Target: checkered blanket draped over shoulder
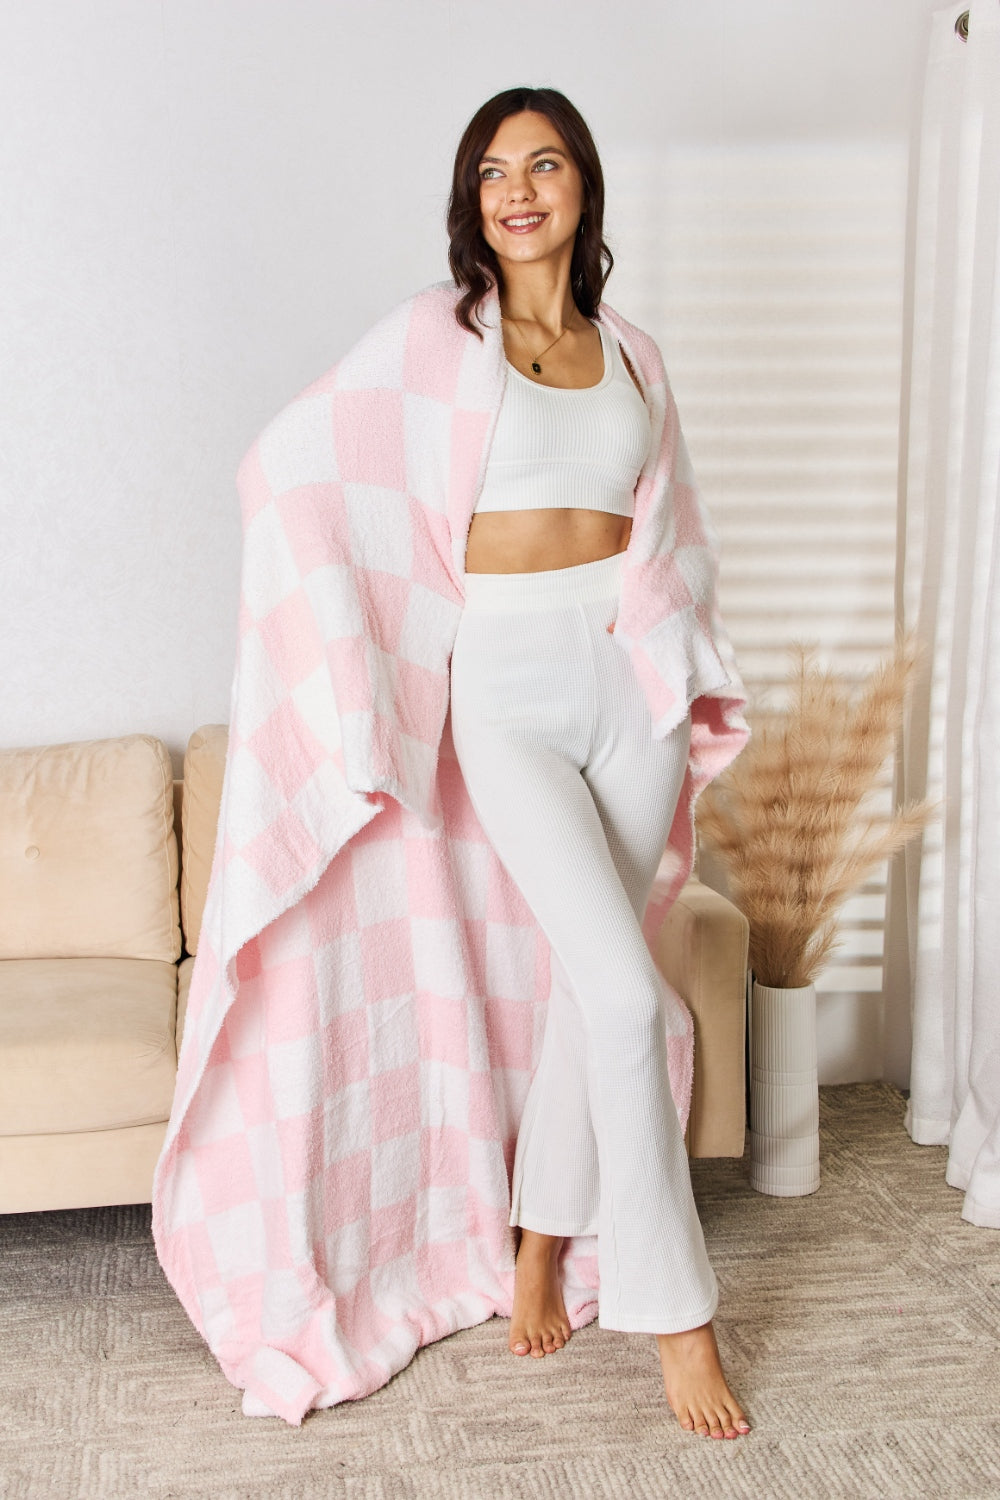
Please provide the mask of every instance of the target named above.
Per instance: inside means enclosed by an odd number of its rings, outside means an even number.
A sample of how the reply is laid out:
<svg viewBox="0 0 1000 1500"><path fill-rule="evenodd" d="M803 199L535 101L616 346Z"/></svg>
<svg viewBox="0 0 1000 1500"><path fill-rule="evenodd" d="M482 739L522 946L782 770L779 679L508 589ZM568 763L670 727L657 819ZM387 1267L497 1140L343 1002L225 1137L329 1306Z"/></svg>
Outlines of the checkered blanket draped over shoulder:
<svg viewBox="0 0 1000 1500"><path fill-rule="evenodd" d="M419 1346L511 1309L514 1272L509 1183L518 1123L541 1039L549 980L549 943L478 825L452 748L448 715L450 654L463 603L465 542L507 376L495 289L481 305L482 341L455 321L456 287L441 282L399 305L271 421L244 455L237 477L244 525L239 632L220 820L170 1119L153 1186L153 1229L159 1260L184 1307L252 1414L274 1413L297 1425L307 1410L371 1393L405 1366ZM694 797L744 744L743 692L715 603L715 545L695 488L660 353L653 340L604 305L598 316L616 335L642 381L654 438L638 483L614 639L628 654L649 703L654 734L665 735L691 710L693 728L687 778L642 931L650 942L692 865ZM596 1241L572 1239L563 1263L567 1310L574 1328L597 1315ZM691 1017L667 991L671 1085L683 1125L691 1099Z"/></svg>

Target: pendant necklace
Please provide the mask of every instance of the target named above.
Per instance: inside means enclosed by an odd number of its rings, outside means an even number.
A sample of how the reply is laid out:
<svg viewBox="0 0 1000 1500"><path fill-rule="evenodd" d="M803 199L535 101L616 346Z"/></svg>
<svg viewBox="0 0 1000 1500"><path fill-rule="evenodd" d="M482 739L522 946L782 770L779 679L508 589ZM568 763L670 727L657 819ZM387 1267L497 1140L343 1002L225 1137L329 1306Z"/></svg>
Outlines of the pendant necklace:
<svg viewBox="0 0 1000 1500"><path fill-rule="evenodd" d="M563 337L569 325L544 349L536 356L532 356L526 340L517 323L501 314L502 321L512 322L528 351L532 370L537 374L541 374L542 370L539 360L544 355Z"/></svg>

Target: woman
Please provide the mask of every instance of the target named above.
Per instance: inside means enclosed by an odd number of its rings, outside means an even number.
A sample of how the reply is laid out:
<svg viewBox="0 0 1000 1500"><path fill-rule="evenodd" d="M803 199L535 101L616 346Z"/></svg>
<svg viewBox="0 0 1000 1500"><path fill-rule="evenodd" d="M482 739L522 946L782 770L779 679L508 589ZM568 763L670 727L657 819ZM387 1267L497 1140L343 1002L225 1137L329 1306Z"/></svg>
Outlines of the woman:
<svg viewBox="0 0 1000 1500"><path fill-rule="evenodd" d="M518 1134L511 1224L521 1226L509 1347L514 1354L541 1357L561 1349L571 1335L556 1268L564 1237L598 1232L601 1326L657 1335L667 1399L683 1427L718 1438L749 1432L749 1423L723 1377L711 1320L718 1296L694 1205L683 1140L669 1086L662 990L640 923L676 808L689 753L690 717L659 740L652 737L649 708L627 658L611 639L637 478L649 450L650 423L640 384L611 333L593 321L612 259L602 243L603 181L593 139L576 109L557 90L517 88L491 98L471 120L458 148L448 222L452 273L465 294L455 310L461 324L475 332L471 314L488 286L498 286L508 377L481 490L467 534L465 602L451 661L451 716L456 755L478 818L551 943L555 975L543 1047Z"/></svg>
<svg viewBox="0 0 1000 1500"><path fill-rule="evenodd" d="M483 107L462 139L451 211L453 280L425 288L391 310L264 427L237 470L243 525L239 626L219 824L183 1024L174 1100L152 1186L152 1229L162 1268L251 1415L275 1414L297 1426L307 1411L370 1394L406 1366L419 1346L512 1311L511 1348L541 1357L599 1311L604 1325L659 1334L667 1396L684 1426L723 1437L747 1426L721 1375L711 1325L717 1291L701 1238L666 1062L681 1100L690 1079L690 1020L660 979L639 932L652 933L691 868L694 796L744 745L743 694L715 608L715 551L694 491L661 357L653 340L603 305L600 165L583 121L557 92L512 90ZM648 896L661 852L669 888Z"/></svg>

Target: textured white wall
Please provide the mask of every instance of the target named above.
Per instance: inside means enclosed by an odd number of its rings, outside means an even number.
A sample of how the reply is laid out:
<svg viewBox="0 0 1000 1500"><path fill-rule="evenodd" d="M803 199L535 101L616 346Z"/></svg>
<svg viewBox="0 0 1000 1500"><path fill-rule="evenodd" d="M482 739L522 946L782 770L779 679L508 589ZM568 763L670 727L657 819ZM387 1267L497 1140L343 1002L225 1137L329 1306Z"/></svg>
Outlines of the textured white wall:
<svg viewBox="0 0 1000 1500"><path fill-rule="evenodd" d="M471 111L497 89L524 82L558 86L579 105L610 160L682 143L723 148L753 140L878 143L906 141L930 0L646 0L483 3L399 0L174 0L169 6L125 0L38 0L30 6L9 0L0 13L0 502L3 526L0 571L5 687L0 743L8 747L146 730L166 740L178 771L190 730L228 716L238 589L239 519L233 474L262 423L334 360L375 317L418 286L447 274L443 221L453 149ZM627 244L636 226L608 224L609 239ZM609 202L641 207L641 196L614 193Z"/></svg>

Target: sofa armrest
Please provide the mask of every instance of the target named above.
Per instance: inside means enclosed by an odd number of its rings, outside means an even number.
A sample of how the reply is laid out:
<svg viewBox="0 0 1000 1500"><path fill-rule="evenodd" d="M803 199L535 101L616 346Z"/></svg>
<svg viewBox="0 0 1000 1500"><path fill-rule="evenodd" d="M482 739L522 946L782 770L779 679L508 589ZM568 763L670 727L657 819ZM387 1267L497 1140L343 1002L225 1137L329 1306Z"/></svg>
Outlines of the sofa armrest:
<svg viewBox="0 0 1000 1500"><path fill-rule="evenodd" d="M690 1157L743 1156L746 1124L745 1065L746 985L749 926L746 918L728 899L693 878L687 882L665 918L654 945L654 955L661 972L687 1005L693 1016L695 1040L693 1092L687 1136Z"/></svg>

